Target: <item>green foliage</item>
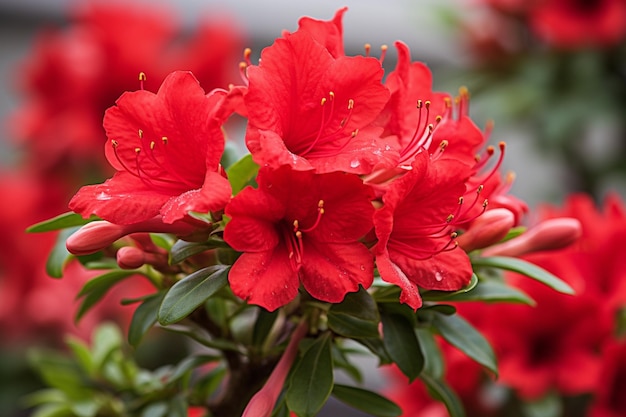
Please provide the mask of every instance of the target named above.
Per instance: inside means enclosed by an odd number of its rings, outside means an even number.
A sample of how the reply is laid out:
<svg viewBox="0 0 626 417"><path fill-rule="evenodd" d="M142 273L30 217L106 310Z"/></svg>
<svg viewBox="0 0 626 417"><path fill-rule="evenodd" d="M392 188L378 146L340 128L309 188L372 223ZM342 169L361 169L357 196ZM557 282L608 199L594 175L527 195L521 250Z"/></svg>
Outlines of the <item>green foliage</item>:
<svg viewBox="0 0 626 417"><path fill-rule="evenodd" d="M61 231L57 236L57 238L48 258L46 265L46 271L49 276L55 278L62 278L63 274L63 269L72 256L66 248L66 239L78 229L76 228L70 228Z"/></svg>
<svg viewBox="0 0 626 417"><path fill-rule="evenodd" d="M424 357L417 338L413 329L413 325L405 316L397 314L389 314L383 311L381 316L383 327L383 334L384 346L390 357L402 372L412 381L419 375L424 366Z"/></svg>
<svg viewBox="0 0 626 417"><path fill-rule="evenodd" d="M249 154L233 164L226 170L230 184L231 184L233 196L235 195L247 185L255 183L256 174L258 173L259 167L253 160L251 155Z"/></svg>
<svg viewBox="0 0 626 417"><path fill-rule="evenodd" d="M99 217L93 215L86 219L85 219L80 215L73 212L68 212L33 225L27 228L26 231L30 233L38 233L71 228L84 225L88 223L99 219Z"/></svg>
<svg viewBox="0 0 626 417"><path fill-rule="evenodd" d="M396 404L382 396L371 391L355 387L346 386L346 385L335 384L332 391L332 395L341 401L357 409L378 417L395 417L402 415L402 410Z"/></svg>
<svg viewBox="0 0 626 417"><path fill-rule="evenodd" d="M164 298L158 313L159 324L166 325L180 321L227 284L227 280L229 267L222 265L215 265L198 270L179 281L168 291Z"/></svg>
<svg viewBox="0 0 626 417"><path fill-rule="evenodd" d="M97 328L93 336L92 347L75 339L67 340L73 356L64 356L56 352L36 350L31 353L30 359L34 367L49 388L35 392L26 398L26 404L34 409L34 416L98 417L103 416L121 417L128 416L175 416L186 417L188 400L181 393L195 366L215 360L214 357L192 356L174 367L167 365L151 371L139 367L125 348L120 330L112 324L105 324Z"/></svg>
<svg viewBox="0 0 626 417"><path fill-rule="evenodd" d="M295 412L298 417L310 417L315 416L325 403L330 395L333 388L334 382L331 352L331 338L329 333L325 333L314 341L305 352L293 371L286 394L286 399L287 405L291 411Z"/></svg>
<svg viewBox="0 0 626 417"><path fill-rule="evenodd" d="M329 328L339 335L350 338L369 338L378 336L378 325L380 321L380 316L375 302L371 295L362 288L357 292L348 294L345 298L343 302L331 306L328 313L328 324Z"/></svg>
<svg viewBox="0 0 626 417"><path fill-rule="evenodd" d="M85 284L77 297L83 299L77 312L76 317L77 321L81 319L93 306L103 298L112 287L121 281L137 273L136 271L120 270L114 270L92 279Z"/></svg>
<svg viewBox="0 0 626 417"><path fill-rule="evenodd" d="M561 293L568 294L574 294L574 290L564 281L540 267L529 262L521 259L509 257L480 257L472 259L473 267L485 267L499 269L516 272L538 281Z"/></svg>

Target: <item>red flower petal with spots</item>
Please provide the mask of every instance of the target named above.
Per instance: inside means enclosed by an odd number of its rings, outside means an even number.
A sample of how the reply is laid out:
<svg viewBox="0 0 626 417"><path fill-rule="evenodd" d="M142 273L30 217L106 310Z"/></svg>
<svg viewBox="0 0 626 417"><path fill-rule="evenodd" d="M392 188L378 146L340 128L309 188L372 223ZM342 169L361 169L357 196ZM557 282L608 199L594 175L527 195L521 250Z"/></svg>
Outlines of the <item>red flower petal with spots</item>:
<svg viewBox="0 0 626 417"><path fill-rule="evenodd" d="M118 172L102 184L86 186L80 189L70 202L70 209L86 217L95 214L112 223L121 224L132 224L148 220L160 214L165 223L172 223L185 217L189 211L207 212L223 209L229 200L231 192L229 183L219 172L219 163L224 147L224 138L221 129L223 115L217 118L225 93L216 91L206 95L192 74L188 72L174 72L168 76L156 94L144 90L126 93L105 113L104 126L109 140L106 146L106 158Z"/></svg>
<svg viewBox="0 0 626 417"><path fill-rule="evenodd" d="M374 223L376 234L379 240L372 250L376 257L376 264L383 279L402 288L400 301L416 309L420 307L422 303L418 288L451 291L457 290L468 284L472 275L472 269L466 253L455 245L453 232L456 219L463 219L465 209L458 199L465 193L465 183L470 171L469 167L456 161L443 160L432 162L427 152L420 152L412 165L412 169L403 176L392 182L383 198L384 206L374 214Z"/></svg>
<svg viewBox="0 0 626 417"><path fill-rule="evenodd" d="M381 129L371 125L389 98L389 92L381 83L383 72L379 60L363 57L333 57L323 44L318 43L308 32L300 31L276 40L275 44L262 52L260 65L248 67L249 87L244 98L249 118L249 125L245 141L257 163L275 168L286 164L297 170L314 170L318 173L341 171L359 174L367 173L380 163L395 164L395 157L385 142L380 139Z"/></svg>
<svg viewBox="0 0 626 417"><path fill-rule="evenodd" d="M357 291L360 285L366 288L370 286L373 278L373 261L370 251L359 241L372 227L372 194L370 188L364 185L358 176L342 173L317 174L292 170L288 166L276 170L262 169L258 176L259 189L249 187L241 191L226 208L226 215L231 217L224 231L224 240L236 250L243 252L230 271L229 280L234 293L249 302L273 310L286 304L295 298L301 283L310 295L322 301L334 303L341 302L347 293Z"/></svg>

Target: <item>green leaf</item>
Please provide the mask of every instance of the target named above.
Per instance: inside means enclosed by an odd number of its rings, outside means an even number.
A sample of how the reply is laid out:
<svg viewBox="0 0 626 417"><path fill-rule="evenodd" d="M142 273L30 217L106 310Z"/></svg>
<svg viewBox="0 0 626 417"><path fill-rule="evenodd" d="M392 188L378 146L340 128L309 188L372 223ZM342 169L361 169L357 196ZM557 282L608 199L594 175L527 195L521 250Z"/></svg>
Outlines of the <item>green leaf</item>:
<svg viewBox="0 0 626 417"><path fill-rule="evenodd" d="M169 411L167 415L169 417L188 417L188 405L185 399L180 395L173 398L170 402L169 407Z"/></svg>
<svg viewBox="0 0 626 417"><path fill-rule="evenodd" d="M90 375L93 375L96 370L94 364L91 352L88 345L84 342L77 338L72 336L68 336L65 341L66 344L71 350L78 363L85 372Z"/></svg>
<svg viewBox="0 0 626 417"><path fill-rule="evenodd" d="M330 395L334 382L331 352L331 344L330 333L326 333L314 341L298 363L293 371L286 394L286 401L288 406L291 411L295 412L298 417L310 417L315 416L325 403Z"/></svg>
<svg viewBox="0 0 626 417"><path fill-rule="evenodd" d="M442 380L433 378L433 377L425 373L424 373L419 377L426 385L431 396L435 399L444 403L449 414L449 417L465 417L465 413L461 401L451 388Z"/></svg>
<svg viewBox="0 0 626 417"><path fill-rule="evenodd" d="M332 344L332 348L333 366L336 368L341 369L357 383L363 383L363 378L360 369L352 364L348 359L342 348L336 344Z"/></svg>
<svg viewBox="0 0 626 417"><path fill-rule="evenodd" d="M529 262L517 258L507 257L481 257L472 259L472 263L474 267L488 267L516 272L541 282L559 292L566 294L574 294L574 290L565 282L559 278L545 270Z"/></svg>
<svg viewBox="0 0 626 417"><path fill-rule="evenodd" d="M374 338L363 338L355 339L355 341L361 344L366 347L374 354L379 358L379 366L392 363L390 356L386 349L383 340L379 337Z"/></svg>
<svg viewBox="0 0 626 417"><path fill-rule="evenodd" d="M386 350L393 362L395 362L400 370L412 381L419 375L424 366L424 358L411 322L403 315L393 314L389 314L384 311L381 315L383 326L383 339Z"/></svg>
<svg viewBox="0 0 626 417"><path fill-rule="evenodd" d="M63 274L63 270L68 261L73 255L70 254L66 247L66 239L78 229L76 228L71 228L69 229L65 229L59 232L58 236L47 260L46 265L46 271L49 276L55 278L62 278Z"/></svg>
<svg viewBox="0 0 626 417"><path fill-rule="evenodd" d="M112 353L121 349L122 347L123 337L119 328L114 323L106 323L97 327L92 338L92 357L94 365L97 369L104 369Z"/></svg>
<svg viewBox="0 0 626 417"><path fill-rule="evenodd" d="M495 354L488 341L472 326L464 319L458 315L452 315L434 314L432 324L437 332L453 345L477 362L489 369L497 375L497 366Z"/></svg>
<svg viewBox="0 0 626 417"><path fill-rule="evenodd" d="M350 338L369 338L378 336L378 325L380 321L380 316L375 302L371 295L361 287L358 292L347 294L343 302L331 306L328 313L328 326L334 332L342 336Z"/></svg>
<svg viewBox="0 0 626 417"><path fill-rule="evenodd" d="M223 265L215 265L201 269L193 273L179 281L167 292L158 313L159 324L166 325L180 321L188 315L206 300L216 293L227 284L228 271L231 267Z"/></svg>
<svg viewBox="0 0 626 417"><path fill-rule="evenodd" d="M260 307L258 313L253 330L252 341L253 345L259 347L263 345L270 332L271 331L278 316L278 310L270 312Z"/></svg>
<svg viewBox="0 0 626 417"><path fill-rule="evenodd" d="M402 415L402 409L393 402L382 396L374 392L360 388L337 384L333 387L332 393L337 399L357 409L378 417L395 417Z"/></svg>
<svg viewBox="0 0 626 417"><path fill-rule="evenodd" d="M235 195L253 180L256 176L260 166L254 162L251 155L248 154L232 165L226 170L228 178L232 188L232 194Z"/></svg>
<svg viewBox="0 0 626 417"><path fill-rule="evenodd" d="M76 321L79 321L85 313L89 311L114 285L131 276L137 274L137 271L119 270L115 270L94 278L87 282L80 291L77 297L83 299L76 315Z"/></svg>
<svg viewBox="0 0 626 417"><path fill-rule="evenodd" d="M425 360L424 368L422 372L430 375L440 380L444 374L444 360L439 346L436 341L432 332L428 329L418 327L415 332Z"/></svg>
<svg viewBox="0 0 626 417"><path fill-rule="evenodd" d="M134 347L138 346L144 336L154 325L157 321L157 315L162 302L167 292L163 291L152 295L147 298L136 308L131 321L128 332L128 341L130 345Z"/></svg>
<svg viewBox="0 0 626 417"><path fill-rule="evenodd" d="M169 264L174 265L179 263L192 256L210 249L229 247L225 242L217 239L212 239L205 242L190 242L179 240L172 246L169 256Z"/></svg>
<svg viewBox="0 0 626 417"><path fill-rule="evenodd" d="M90 216L87 220L80 215L73 212L67 212L55 217L38 223L31 226L26 229L26 232L31 233L36 233L52 231L71 227L80 226L99 219L99 217L94 215Z"/></svg>
<svg viewBox="0 0 626 417"><path fill-rule="evenodd" d="M428 300L432 300L452 302L469 301L502 302L530 304L535 306L535 302L527 295L521 291L515 288L510 286L503 282L495 279L482 279L476 288L471 291L466 293L454 294L447 297L443 296L435 299L429 297Z"/></svg>

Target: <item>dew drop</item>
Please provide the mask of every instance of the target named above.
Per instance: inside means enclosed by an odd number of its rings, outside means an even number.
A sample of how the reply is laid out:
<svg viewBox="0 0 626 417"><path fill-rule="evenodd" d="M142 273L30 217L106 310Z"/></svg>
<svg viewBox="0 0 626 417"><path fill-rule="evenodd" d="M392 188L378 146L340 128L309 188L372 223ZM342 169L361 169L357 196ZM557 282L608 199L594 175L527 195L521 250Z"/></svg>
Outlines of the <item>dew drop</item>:
<svg viewBox="0 0 626 417"><path fill-rule="evenodd" d="M439 282L443 280L443 277L441 273L439 272L435 272L435 277L436 281L438 281Z"/></svg>
<svg viewBox="0 0 626 417"><path fill-rule="evenodd" d="M351 160L350 167L352 168L356 168L360 166L360 162L357 160L353 160L352 162Z"/></svg>
<svg viewBox="0 0 626 417"><path fill-rule="evenodd" d="M361 264L360 266L360 270L365 271L365 269L366 269L364 265Z"/></svg>

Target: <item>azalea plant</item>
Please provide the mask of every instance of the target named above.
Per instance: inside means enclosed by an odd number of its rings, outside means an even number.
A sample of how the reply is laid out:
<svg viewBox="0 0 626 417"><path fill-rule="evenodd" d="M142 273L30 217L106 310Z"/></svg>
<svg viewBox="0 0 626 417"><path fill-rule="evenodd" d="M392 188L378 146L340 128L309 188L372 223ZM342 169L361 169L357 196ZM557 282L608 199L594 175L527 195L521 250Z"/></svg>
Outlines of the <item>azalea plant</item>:
<svg viewBox="0 0 626 417"><path fill-rule="evenodd" d="M469 93L462 87L457 96L432 91L432 74L425 64L412 61L407 45L396 42L397 67L385 76L382 65L386 48L375 58L367 45L362 56L348 56L343 49L343 8L329 21L303 17L295 32L285 32L261 53L257 64L252 62L250 49L244 52L240 83L206 91L191 71L173 71L155 92L145 88L151 69L139 73L138 90L125 92L104 114L105 157L116 173L103 183L83 186L69 202L70 212L30 227L31 233L63 229L47 265L56 273L73 264L101 272L81 287L78 320L115 286L125 281L144 280L153 290L122 302L137 305L126 336L131 346L137 347L152 327L188 336L199 347L180 363L145 371L124 354L119 335L109 327L96 333L93 348L82 342L69 342L77 362L39 361L45 377L60 371L64 379L46 378L54 389L30 398L42 415L126 415L185 416L189 409L211 416L316 416L330 396L378 416L399 416L403 411L394 402L365 388L362 373L355 361L362 354L374 355L381 364L393 364L410 380L420 379L453 417L465 415L460 401L444 379L442 353L435 339L440 336L494 375L498 372L495 355L486 338L457 313L457 303L476 300L531 304L533 300L501 278L500 271L514 271L562 293L573 293L570 285L519 255L570 245L580 234L580 222L570 218L527 230L519 224L528 207L508 193L513 178L500 172L506 144L488 145L490 126L481 131L469 117ZM353 384L335 383L337 369L349 374ZM242 117L247 121L240 138L231 123Z"/></svg>

